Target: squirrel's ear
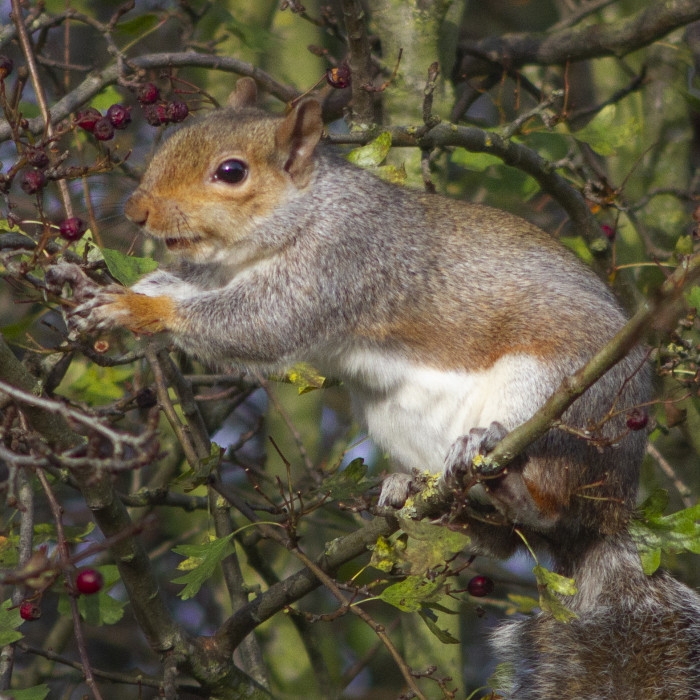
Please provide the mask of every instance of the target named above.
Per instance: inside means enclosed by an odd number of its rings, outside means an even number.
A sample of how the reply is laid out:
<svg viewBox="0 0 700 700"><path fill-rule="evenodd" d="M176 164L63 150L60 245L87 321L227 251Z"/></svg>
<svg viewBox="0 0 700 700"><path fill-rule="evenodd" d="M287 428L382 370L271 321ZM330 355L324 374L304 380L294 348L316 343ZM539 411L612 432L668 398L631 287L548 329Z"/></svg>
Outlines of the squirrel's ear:
<svg viewBox="0 0 700 700"><path fill-rule="evenodd" d="M255 107L257 102L257 86L254 80L249 77L243 77L237 81L235 89L229 96L227 100L227 106L237 110Z"/></svg>
<svg viewBox="0 0 700 700"><path fill-rule="evenodd" d="M323 131L323 124L320 104L314 100L304 100L297 105L285 118L278 128L275 134L275 143L277 150L285 160L285 168L299 188L307 184L313 171L313 154Z"/></svg>

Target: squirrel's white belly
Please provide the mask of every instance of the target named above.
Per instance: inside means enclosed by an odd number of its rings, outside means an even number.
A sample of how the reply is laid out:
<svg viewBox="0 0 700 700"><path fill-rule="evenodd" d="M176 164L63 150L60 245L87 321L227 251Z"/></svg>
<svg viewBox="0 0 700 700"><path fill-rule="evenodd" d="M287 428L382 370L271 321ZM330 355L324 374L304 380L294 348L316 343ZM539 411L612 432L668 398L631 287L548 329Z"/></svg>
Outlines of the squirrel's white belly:
<svg viewBox="0 0 700 700"><path fill-rule="evenodd" d="M499 421L508 431L530 418L556 387L558 380L537 358L523 354L504 356L489 368L477 371L446 370L416 365L402 358L390 358L376 351L356 350L343 356L338 368L352 395L358 417L363 420L373 441L405 470L415 468L440 474L444 468L444 460L453 442L476 427L487 427L494 421Z"/></svg>

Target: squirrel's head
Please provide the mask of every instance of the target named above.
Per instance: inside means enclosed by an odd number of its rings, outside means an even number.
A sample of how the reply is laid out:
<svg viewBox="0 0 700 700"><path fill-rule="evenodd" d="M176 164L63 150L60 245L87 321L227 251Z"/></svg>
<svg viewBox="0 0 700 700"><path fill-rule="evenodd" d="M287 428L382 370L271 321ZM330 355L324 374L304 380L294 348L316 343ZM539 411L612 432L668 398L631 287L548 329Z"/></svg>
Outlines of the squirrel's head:
<svg viewBox="0 0 700 700"><path fill-rule="evenodd" d="M224 108L213 112L203 119L174 133L154 156L139 187L126 202L126 216L154 236L163 239L170 250L198 260L213 260L220 253L241 262L264 254L254 236L258 223L307 187L314 171L314 152L323 131L320 105L314 100L300 101L285 117L272 116L256 108L257 88L252 78L241 78Z"/></svg>

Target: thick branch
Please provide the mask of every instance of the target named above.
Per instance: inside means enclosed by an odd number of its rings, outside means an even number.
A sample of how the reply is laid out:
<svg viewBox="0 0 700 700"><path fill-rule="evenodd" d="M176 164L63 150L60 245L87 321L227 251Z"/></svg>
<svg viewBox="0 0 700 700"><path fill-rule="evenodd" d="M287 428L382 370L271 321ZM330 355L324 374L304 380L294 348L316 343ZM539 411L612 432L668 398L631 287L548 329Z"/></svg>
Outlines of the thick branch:
<svg viewBox="0 0 700 700"><path fill-rule="evenodd" d="M498 37L489 37L480 41L463 43L460 47L462 52L472 57L481 58L506 67L511 70L527 64L553 65L605 56L624 56L657 40L678 28L700 19L700 4L695 0L666 0L647 3L646 7L631 17L611 23L600 22L590 25L572 27L546 35L520 34L509 34ZM462 65L460 74L467 78L483 74L483 65L467 65Z"/></svg>

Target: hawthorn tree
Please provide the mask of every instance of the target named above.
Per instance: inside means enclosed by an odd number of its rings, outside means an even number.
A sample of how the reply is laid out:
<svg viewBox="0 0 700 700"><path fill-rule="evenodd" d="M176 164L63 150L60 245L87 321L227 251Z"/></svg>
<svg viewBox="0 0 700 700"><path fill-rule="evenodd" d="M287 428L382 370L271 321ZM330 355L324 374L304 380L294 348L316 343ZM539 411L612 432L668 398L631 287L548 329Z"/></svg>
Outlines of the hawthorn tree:
<svg viewBox="0 0 700 700"><path fill-rule="evenodd" d="M0 476L5 507L0 524L0 694L20 700L50 697L446 697L491 697L488 680L496 665L486 649L486 630L502 617L542 607L560 615L567 596L552 596L556 581L524 555L504 563L468 556L468 536L404 514L378 513L373 506L385 462L354 424L342 387L308 367L294 367L286 376L262 377L228 368L215 372L171 350L164 339L119 332L76 338L65 330L72 299L49 283L46 273L65 262L78 264L96 284L130 284L165 259L125 221L120 210L153 149L172 129L223 102L238 76L253 76L273 111L309 92L322 102L329 140L346 149L349 158L389 179L513 210L544 227L609 280L633 315L628 327L529 423L510 434L496 450L497 461L520 450L553 425L574 396L641 339L647 342L659 389L653 402L628 418L629 429L646 429L650 438L635 533L648 571L662 563L691 585L700 583L688 552L700 552L697 461L700 448L698 381L698 191L700 154L700 7L696 0L528 0L524 2L443 0L338 0L334 2L170 0L139 2L4 2L0 30L0 140L2 215L0 222L0 438Z"/></svg>

